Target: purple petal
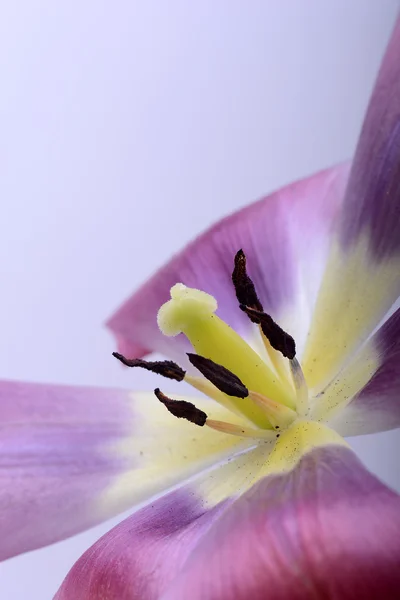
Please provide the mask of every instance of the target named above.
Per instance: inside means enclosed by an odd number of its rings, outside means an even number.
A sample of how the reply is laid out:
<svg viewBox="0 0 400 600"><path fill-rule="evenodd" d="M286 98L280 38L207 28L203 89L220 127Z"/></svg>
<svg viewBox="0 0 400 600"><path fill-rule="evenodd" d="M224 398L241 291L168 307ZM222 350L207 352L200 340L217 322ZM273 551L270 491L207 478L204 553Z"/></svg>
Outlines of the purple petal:
<svg viewBox="0 0 400 600"><path fill-rule="evenodd" d="M183 336L164 338L157 328L156 317L159 308L169 297L170 288L177 282L203 290L214 295L219 304L218 314L239 332L246 335L253 331L251 322L239 309L231 279L234 255L242 247L248 259L248 268L265 309L295 336L299 347L304 339L323 270L333 218L339 207L347 177L348 165L341 165L297 182L249 206L217 223L162 268L110 318L108 324L123 349L129 349L134 356L142 355L146 351L157 351L182 361L182 354L188 347Z"/></svg>
<svg viewBox="0 0 400 600"><path fill-rule="evenodd" d="M367 472L349 449L339 446L330 446L316 449L304 456L293 470L284 474L265 477L236 501L228 500L206 510L191 486L176 492L131 516L107 534L82 556L68 575L56 596L56 600L91 600L97 598L127 600L249 600L291 600L328 599L335 600L397 598L400 587L400 498Z"/></svg>
<svg viewBox="0 0 400 600"><path fill-rule="evenodd" d="M270 451L270 446L264 444L227 460L223 464L196 478L194 482L156 501L125 520L104 536L82 556L68 575L56 596L57 600L93 600L104 594L104 600L126 600L130 599L151 600L159 597L160 592L174 579L198 542L214 521L233 500L235 495L250 487L252 477L258 477Z"/></svg>
<svg viewBox="0 0 400 600"><path fill-rule="evenodd" d="M152 394L134 394L121 390L114 390L20 383L2 381L0 385L0 471L1 477L0 500L0 560L39 547L72 535L157 494L195 474L236 450L239 440L229 436L222 436L208 428L206 432L192 424L173 418ZM214 410L216 418L223 418L223 414L218 415L217 406Z"/></svg>
<svg viewBox="0 0 400 600"><path fill-rule="evenodd" d="M358 391L345 409L341 411L330 421L330 425L345 436L379 432L400 427L400 309L398 309L371 338L363 349L362 353L347 367L346 371L357 373L361 367L367 363L369 357L377 357L378 365L376 370L367 384ZM337 379L339 388L343 379L343 375Z"/></svg>
<svg viewBox="0 0 400 600"><path fill-rule="evenodd" d="M115 600L151 600L160 598L160 594L176 576L181 569L191 550L221 512L222 507L205 512L194 498L187 494L177 491L132 515L104 536L80 558L68 575L54 600Z"/></svg>
<svg viewBox="0 0 400 600"><path fill-rule="evenodd" d="M396 25L386 52L369 105L353 163L341 219L341 234L344 243L352 245L366 228L370 235L370 248L376 260L381 260L400 251L400 59L400 19Z"/></svg>
<svg viewBox="0 0 400 600"><path fill-rule="evenodd" d="M0 385L0 466L1 478L0 501L0 559L32 549L69 536L100 521L105 516L96 511L95 500L107 487L119 473L127 469L128 465L121 459L107 451L107 446L120 439L132 429L132 416L128 402L128 394L120 390L50 386L2 381Z"/></svg>
<svg viewBox="0 0 400 600"><path fill-rule="evenodd" d="M400 59L400 19L396 25L381 66L378 78L369 105L349 177L349 181L338 222L338 229L333 238L332 249L326 273L321 288L303 362L304 371L310 386L315 392L320 390L336 375L382 320L400 295Z"/></svg>

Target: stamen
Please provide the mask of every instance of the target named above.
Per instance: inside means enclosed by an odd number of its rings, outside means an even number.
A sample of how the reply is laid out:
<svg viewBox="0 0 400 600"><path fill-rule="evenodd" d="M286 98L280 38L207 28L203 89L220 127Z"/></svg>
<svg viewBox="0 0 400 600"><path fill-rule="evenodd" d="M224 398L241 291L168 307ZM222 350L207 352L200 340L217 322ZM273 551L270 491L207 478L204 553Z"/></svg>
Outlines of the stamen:
<svg viewBox="0 0 400 600"><path fill-rule="evenodd" d="M297 413L302 416L304 416L308 413L309 407L309 400L308 387L302 370L299 362L296 357L289 360L292 377L296 392L296 401Z"/></svg>
<svg viewBox="0 0 400 600"><path fill-rule="evenodd" d="M215 430L220 432L237 436L242 437L258 439L271 440L275 439L277 435L276 432L257 429L226 422L223 421L207 419L205 425Z"/></svg>
<svg viewBox="0 0 400 600"><path fill-rule="evenodd" d="M284 356L280 352L275 350L271 345L269 341L263 332L260 323L258 326L263 343L266 351L276 372L280 379L284 382L288 382L288 377L289 371L287 368L287 362Z"/></svg>
<svg viewBox="0 0 400 600"><path fill-rule="evenodd" d="M234 285L236 293L236 296L240 304L250 307L262 312L263 311L263 307L257 295L254 284L250 277L248 276L246 268L246 256L241 248L235 255L234 264L234 269L232 273L232 281Z"/></svg>
<svg viewBox="0 0 400 600"><path fill-rule="evenodd" d="M207 419L207 414L201 410L196 408L192 403L180 400L174 400L168 397L157 388L154 392L156 396L164 405L171 414L178 418L183 418L199 426L204 426Z"/></svg>
<svg viewBox="0 0 400 600"><path fill-rule="evenodd" d="M246 266L246 257L242 249L237 252L234 262L234 269L232 275L232 280L235 288L236 296L241 306L263 313L263 307L257 295L254 284L247 273ZM278 375L283 382L287 382L287 372L280 355L276 354L276 349L281 353L281 348L278 348L270 342L271 333L264 331L259 315L246 311L251 321L260 325L260 330L266 351ZM268 328L264 323L264 329Z"/></svg>
<svg viewBox="0 0 400 600"><path fill-rule="evenodd" d="M256 404L263 409L270 422L274 428L285 428L291 424L297 417L297 413L293 410L282 404L276 402L254 391L249 391L249 398Z"/></svg>
<svg viewBox="0 0 400 600"><path fill-rule="evenodd" d="M179 365L174 362L169 360L159 361L147 361L140 359L129 359L117 352L112 352L113 356L119 360L120 362L129 367L140 367L152 372L177 381L182 381L185 376L185 372Z"/></svg>
<svg viewBox="0 0 400 600"><path fill-rule="evenodd" d="M252 321L260 324L262 331L267 338L273 348L282 353L286 358L293 359L296 353L295 340L287 333L273 320L271 316L261 311L256 310L248 306L241 304L240 309L247 314Z"/></svg>
<svg viewBox="0 0 400 600"><path fill-rule="evenodd" d="M257 439L272 440L276 438L276 432L252 428L222 421L209 419L205 412L197 408L190 402L172 399L163 394L158 387L154 392L156 396L166 407L171 414L178 418L183 418L199 426L207 425L210 428L220 432L242 437Z"/></svg>
<svg viewBox="0 0 400 600"><path fill-rule="evenodd" d="M196 367L203 375L221 391L230 396L244 398L248 396L248 389L236 375L222 365L216 363L210 359L204 357L193 353L186 353L192 365Z"/></svg>
<svg viewBox="0 0 400 600"><path fill-rule="evenodd" d="M213 383L201 376L194 376L186 374L184 380L187 383L192 386L196 389L214 400L232 412L241 414L237 407L235 405L234 401L228 396L215 387Z"/></svg>

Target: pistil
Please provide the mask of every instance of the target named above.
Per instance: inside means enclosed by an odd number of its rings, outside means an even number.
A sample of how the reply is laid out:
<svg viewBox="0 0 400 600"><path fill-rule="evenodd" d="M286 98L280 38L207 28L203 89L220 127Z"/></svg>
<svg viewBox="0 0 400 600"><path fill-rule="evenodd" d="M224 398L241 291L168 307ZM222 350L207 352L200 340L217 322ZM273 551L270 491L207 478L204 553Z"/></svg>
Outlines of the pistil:
<svg viewBox="0 0 400 600"><path fill-rule="evenodd" d="M276 376L256 352L231 328L215 314L217 305L215 299L211 296L195 289L187 288L181 284L177 284L171 290L171 300L162 306L158 314L158 323L161 331L167 335L176 335L182 332L187 336L198 354L211 360L227 369L238 377L247 388L273 398L289 406L293 406L293 400ZM233 401L237 409L257 425L266 428L271 427L263 412L254 404L236 397Z"/></svg>

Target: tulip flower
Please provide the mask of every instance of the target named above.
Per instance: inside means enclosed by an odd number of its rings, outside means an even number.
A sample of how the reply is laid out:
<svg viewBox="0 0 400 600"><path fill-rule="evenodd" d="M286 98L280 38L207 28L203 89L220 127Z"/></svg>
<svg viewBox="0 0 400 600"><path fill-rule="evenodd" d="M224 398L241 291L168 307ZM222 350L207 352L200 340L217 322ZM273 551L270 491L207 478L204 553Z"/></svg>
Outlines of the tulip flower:
<svg viewBox="0 0 400 600"><path fill-rule="evenodd" d="M387 430L400 426L400 64L400 20L395 28L379 72L352 165L343 164L297 182L223 219L171 260L119 309L108 323L119 345L115 357L134 373L140 367L155 373L155 394L6 382L0 386L2 486L0 490L1 522L0 554L2 559L65 538L141 502L147 504L106 534L77 561L58 591L56 600L275 600L400 598L400 497L365 469L343 437ZM166 360L148 360L145 356L156 351ZM188 384L199 393L187 396Z"/></svg>

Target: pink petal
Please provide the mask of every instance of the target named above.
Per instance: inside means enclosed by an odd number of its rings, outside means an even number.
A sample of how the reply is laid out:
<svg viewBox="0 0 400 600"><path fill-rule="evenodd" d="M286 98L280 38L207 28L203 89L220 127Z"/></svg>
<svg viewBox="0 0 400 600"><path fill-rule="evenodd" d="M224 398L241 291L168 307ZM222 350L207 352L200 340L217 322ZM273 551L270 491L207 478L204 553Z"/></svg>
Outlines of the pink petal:
<svg viewBox="0 0 400 600"><path fill-rule="evenodd" d="M247 256L249 272L255 283L257 291L266 310L279 320L282 326L287 325L300 347L305 336L324 266L332 222L341 200L348 172L348 165L343 165L324 171L290 185L222 220L198 238L162 268L110 318L108 325L116 336L121 351L125 350L134 356L141 356L147 351L157 351L183 362L182 351L189 349L184 338L164 338L157 328L156 317L159 308L169 297L169 289L177 282L204 290L215 296L219 304L218 314L240 333L249 334L253 327L249 320L239 309L231 279L234 255L242 247Z"/></svg>
<svg viewBox="0 0 400 600"><path fill-rule="evenodd" d="M124 521L104 536L80 558L68 575L54 600L115 600L151 600L160 598L160 594L177 575L191 551L219 514L222 508L204 512L198 502L188 494L177 491L138 512Z"/></svg>
<svg viewBox="0 0 400 600"><path fill-rule="evenodd" d="M370 248L375 258L381 260L400 251L400 59L400 18L396 24L382 64L376 84L371 98L354 159L341 218L341 233L344 244L353 244L366 228L370 233Z"/></svg>
<svg viewBox="0 0 400 600"><path fill-rule="evenodd" d="M252 477L257 478L270 452L270 445L262 445L241 453L195 479L193 483L165 496L134 514L104 536L82 556L68 575L57 596L57 600L96 600L104 593L104 600L127 600L133 598L143 600L159 599L159 594L176 576L192 550L217 517L233 500L233 496L250 487Z"/></svg>
<svg viewBox="0 0 400 600"><path fill-rule="evenodd" d="M379 366L369 381L354 397L345 409L341 411L330 421L330 425L345 436L379 432L400 427L400 309L398 309L370 339L363 350L363 354L359 356L346 369L357 371L358 363L365 362L367 354L374 352L379 358Z"/></svg>
<svg viewBox="0 0 400 600"><path fill-rule="evenodd" d="M314 450L303 457L296 467L288 473L266 477L236 501L228 500L207 510L191 487L178 491L131 516L98 541L74 566L58 592L55 600L115 600L205 600L310 600L339 600L383 598L397 599L400 586L400 498L368 473L350 450L341 446L329 446Z"/></svg>
<svg viewBox="0 0 400 600"><path fill-rule="evenodd" d="M121 390L51 386L2 381L0 385L0 469L1 477L0 500L0 559L42 546L71 535L98 522L107 517L96 510L95 500L107 487L119 473L133 466L107 450L107 445L119 440L131 430L132 417L128 403L128 394Z"/></svg>
<svg viewBox="0 0 400 600"><path fill-rule="evenodd" d="M192 424L173 418L155 398L153 394L133 394L126 391L10 382L0 383L0 560L65 538L123 511L137 503L144 501L206 468L225 457L243 448L239 439L232 436L222 436L208 428L206 432ZM223 409L216 406L216 418L224 418Z"/></svg>
<svg viewBox="0 0 400 600"><path fill-rule="evenodd" d="M400 295L400 54L400 19L396 25L382 63L366 116L350 173L348 185L338 221L338 228L334 235L331 255L321 288L303 362L303 367L310 387L318 392L336 375L382 320Z"/></svg>

